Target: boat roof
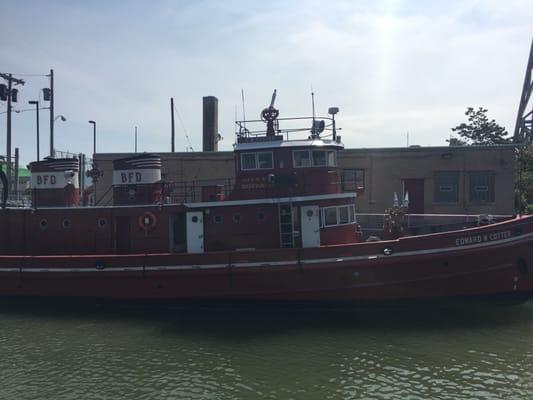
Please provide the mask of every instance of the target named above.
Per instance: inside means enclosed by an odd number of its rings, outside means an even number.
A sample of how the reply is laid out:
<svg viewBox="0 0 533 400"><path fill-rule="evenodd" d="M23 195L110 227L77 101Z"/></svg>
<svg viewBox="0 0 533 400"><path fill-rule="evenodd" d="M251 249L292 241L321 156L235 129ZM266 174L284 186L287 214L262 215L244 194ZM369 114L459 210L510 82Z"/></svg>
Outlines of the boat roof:
<svg viewBox="0 0 533 400"><path fill-rule="evenodd" d="M260 149L292 148L305 147L326 147L339 149L343 149L344 145L339 141L335 141L331 139L308 139L306 140L280 140L264 141L237 143L233 145L235 151L240 151Z"/></svg>

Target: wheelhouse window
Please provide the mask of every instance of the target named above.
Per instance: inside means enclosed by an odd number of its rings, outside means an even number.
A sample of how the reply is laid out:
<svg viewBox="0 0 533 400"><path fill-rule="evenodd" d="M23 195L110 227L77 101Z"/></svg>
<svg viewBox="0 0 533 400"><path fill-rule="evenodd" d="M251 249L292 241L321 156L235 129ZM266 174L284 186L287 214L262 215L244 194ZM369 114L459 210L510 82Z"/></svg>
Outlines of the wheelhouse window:
<svg viewBox="0 0 533 400"><path fill-rule="evenodd" d="M330 150L328 150L327 153L327 165L330 166L337 166L337 164L336 151Z"/></svg>
<svg viewBox="0 0 533 400"><path fill-rule="evenodd" d="M340 225L351 224L355 223L355 213L353 205L347 205L343 206L326 207L321 209L321 225L325 227Z"/></svg>
<svg viewBox="0 0 533 400"><path fill-rule="evenodd" d="M273 168L273 152L251 152L241 154L241 169L244 170L269 169Z"/></svg>
<svg viewBox="0 0 533 400"><path fill-rule="evenodd" d="M310 154L308 150L303 150L305 151L294 151L293 153L294 167L311 167Z"/></svg>
<svg viewBox="0 0 533 400"><path fill-rule="evenodd" d="M312 153L313 166L325 166L326 164L326 152L322 150L313 150Z"/></svg>
<svg viewBox="0 0 533 400"><path fill-rule="evenodd" d="M335 150L297 150L293 152L293 166L296 168L314 167L327 166L331 166L333 167L337 165L336 154Z"/></svg>

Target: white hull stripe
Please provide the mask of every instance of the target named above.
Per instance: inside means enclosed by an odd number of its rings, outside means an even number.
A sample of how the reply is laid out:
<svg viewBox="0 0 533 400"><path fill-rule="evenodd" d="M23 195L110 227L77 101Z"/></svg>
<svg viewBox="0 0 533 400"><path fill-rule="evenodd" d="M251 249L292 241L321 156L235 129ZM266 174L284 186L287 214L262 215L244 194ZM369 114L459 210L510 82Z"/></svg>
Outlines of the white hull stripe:
<svg viewBox="0 0 533 400"><path fill-rule="evenodd" d="M351 193L337 193L321 195L297 196L293 197L273 198L256 199L246 200L237 200L219 201L209 202L187 203L183 204L189 208L196 208L215 207L226 206L243 205L266 204L274 204L283 203L311 201L335 199L354 198L358 195L355 192Z"/></svg>
<svg viewBox="0 0 533 400"><path fill-rule="evenodd" d="M268 262L239 262L230 264L232 268L283 267L283 266L306 265L336 263L343 263L355 261L373 261L381 259L387 259L399 257L406 257L463 251L504 244L533 238L533 233L523 235L500 240L469 245L435 249L410 251L395 253L390 255L378 254L342 257L309 259L295 260ZM171 265L124 267L90 267L50 268L22 267L22 272L27 273L75 273L98 272L143 272L194 270L221 269L228 269L228 263L220 263L218 264L182 265ZM21 268L15 267L5 267L0 269L0 273L14 273L21 272ZM383 247L388 247L385 243Z"/></svg>

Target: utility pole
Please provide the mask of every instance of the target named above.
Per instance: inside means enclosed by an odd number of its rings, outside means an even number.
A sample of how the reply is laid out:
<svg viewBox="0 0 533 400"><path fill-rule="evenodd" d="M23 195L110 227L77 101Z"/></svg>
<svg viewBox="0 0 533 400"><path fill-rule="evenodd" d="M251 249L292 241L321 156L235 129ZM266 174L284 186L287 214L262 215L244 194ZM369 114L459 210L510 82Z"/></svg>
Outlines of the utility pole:
<svg viewBox="0 0 533 400"><path fill-rule="evenodd" d="M135 153L137 153L137 126L135 126L135 143L134 150L135 148Z"/></svg>
<svg viewBox="0 0 533 400"><path fill-rule="evenodd" d="M175 152L175 128L174 109L174 100L171 96L170 102L171 101L170 105L171 109L171 152Z"/></svg>
<svg viewBox="0 0 533 400"><path fill-rule="evenodd" d="M49 78L50 76L50 157L54 158L54 101L54 70L52 69L51 68Z"/></svg>
<svg viewBox="0 0 533 400"><path fill-rule="evenodd" d="M0 77L7 81L7 139L6 141L7 171L8 194L12 191L12 171L11 154L12 140L11 123L12 101L17 103L17 96L18 90L12 88L13 84L25 85L23 80L15 78L10 74L0 73Z"/></svg>

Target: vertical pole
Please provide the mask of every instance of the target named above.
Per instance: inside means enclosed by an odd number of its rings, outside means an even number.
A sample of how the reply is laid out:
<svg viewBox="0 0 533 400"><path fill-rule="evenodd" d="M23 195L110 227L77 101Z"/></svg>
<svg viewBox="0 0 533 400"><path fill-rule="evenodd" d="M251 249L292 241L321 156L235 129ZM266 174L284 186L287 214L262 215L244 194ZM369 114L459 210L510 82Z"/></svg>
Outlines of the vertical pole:
<svg viewBox="0 0 533 400"><path fill-rule="evenodd" d="M79 153L79 171L78 175L79 183L79 197L81 201L81 205L84 205L83 199L84 187L84 182L85 170L84 163L85 165L84 155L83 153Z"/></svg>
<svg viewBox="0 0 533 400"><path fill-rule="evenodd" d="M36 129L37 139L36 137L37 143L37 161L41 160L40 159L40 127L39 108L39 102L37 102L36 105Z"/></svg>
<svg viewBox="0 0 533 400"><path fill-rule="evenodd" d="M18 194L19 192L19 187L18 183L19 179L19 147L15 148L15 161L14 184L14 188L15 196L18 201L19 198Z"/></svg>
<svg viewBox="0 0 533 400"><path fill-rule="evenodd" d="M7 141L6 145L7 157L7 185L8 197L10 193L12 188L12 175L11 152L11 147L12 143L11 139L11 115L12 107L11 103L12 87L12 74L9 74L8 84L7 103Z"/></svg>
<svg viewBox="0 0 533 400"><path fill-rule="evenodd" d="M135 126L135 153L137 153L137 126Z"/></svg>
<svg viewBox="0 0 533 400"><path fill-rule="evenodd" d="M170 102L171 114L171 152L175 152L175 129L174 110L174 100L171 96Z"/></svg>
<svg viewBox="0 0 533 400"><path fill-rule="evenodd" d="M94 122L93 125L93 160L96 153L96 122Z"/></svg>
<svg viewBox="0 0 533 400"><path fill-rule="evenodd" d="M50 71L50 157L54 158L54 102L54 72L52 68Z"/></svg>

